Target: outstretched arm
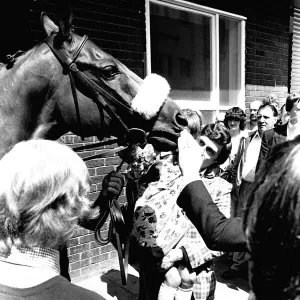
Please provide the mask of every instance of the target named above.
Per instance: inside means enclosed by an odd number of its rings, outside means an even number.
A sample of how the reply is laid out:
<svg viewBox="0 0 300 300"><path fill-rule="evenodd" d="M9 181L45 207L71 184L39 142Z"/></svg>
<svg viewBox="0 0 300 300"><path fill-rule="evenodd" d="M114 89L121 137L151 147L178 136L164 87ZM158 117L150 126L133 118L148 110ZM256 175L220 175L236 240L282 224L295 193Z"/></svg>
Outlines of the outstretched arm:
<svg viewBox="0 0 300 300"><path fill-rule="evenodd" d="M241 218L235 218L227 219L219 210L216 204L214 203L205 186L201 180L197 180L188 184L181 193L178 198L177 202L180 207L182 207L188 217L197 229L207 245L211 250L224 251L228 252L231 251L246 251L246 243L244 234L242 228L242 222Z"/></svg>

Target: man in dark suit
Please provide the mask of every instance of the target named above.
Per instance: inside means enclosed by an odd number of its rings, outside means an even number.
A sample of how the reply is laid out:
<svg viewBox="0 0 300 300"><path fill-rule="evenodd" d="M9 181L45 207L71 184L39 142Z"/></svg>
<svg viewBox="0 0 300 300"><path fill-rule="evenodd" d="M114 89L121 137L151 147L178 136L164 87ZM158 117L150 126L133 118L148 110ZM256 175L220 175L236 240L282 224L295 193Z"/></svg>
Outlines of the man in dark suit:
<svg viewBox="0 0 300 300"><path fill-rule="evenodd" d="M259 158L256 171L263 165L269 153L271 148L275 145L283 142L287 140L287 139L291 140L300 133L300 93L294 92L287 97L286 102L286 110L290 115L289 121L285 124L276 126L275 128L265 131L262 136L262 140Z"/></svg>

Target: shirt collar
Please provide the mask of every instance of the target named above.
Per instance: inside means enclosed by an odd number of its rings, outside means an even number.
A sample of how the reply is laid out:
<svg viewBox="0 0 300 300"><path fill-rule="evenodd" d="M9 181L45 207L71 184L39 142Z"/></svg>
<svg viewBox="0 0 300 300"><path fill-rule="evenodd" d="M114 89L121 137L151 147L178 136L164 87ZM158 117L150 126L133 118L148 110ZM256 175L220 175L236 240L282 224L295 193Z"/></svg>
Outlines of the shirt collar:
<svg viewBox="0 0 300 300"><path fill-rule="evenodd" d="M253 135L252 139L257 138L261 139L260 135L259 134L259 133L257 129Z"/></svg>
<svg viewBox="0 0 300 300"><path fill-rule="evenodd" d="M12 246L11 251L8 255L4 255L0 254L0 260L6 262L35 268L52 270L59 275L60 274L59 257L59 252L56 250L48 248L34 247L31 248L22 246Z"/></svg>

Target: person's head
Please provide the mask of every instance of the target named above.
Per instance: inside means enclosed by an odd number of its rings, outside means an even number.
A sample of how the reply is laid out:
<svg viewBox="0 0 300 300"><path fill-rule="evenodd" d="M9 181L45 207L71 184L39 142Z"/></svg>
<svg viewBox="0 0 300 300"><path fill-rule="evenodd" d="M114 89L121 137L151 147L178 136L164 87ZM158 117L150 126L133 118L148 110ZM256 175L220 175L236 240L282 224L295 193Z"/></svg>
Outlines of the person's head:
<svg viewBox="0 0 300 300"><path fill-rule="evenodd" d="M257 114L258 110L262 103L261 101L257 100L256 100L250 103L250 121L253 122L257 122Z"/></svg>
<svg viewBox="0 0 300 300"><path fill-rule="evenodd" d="M0 253L9 254L12 246L41 247L57 249L64 244L73 234L79 218L92 218L98 216L91 208L92 202L86 197L89 190L89 176L87 167L81 158L67 146L54 141L42 140L30 140L17 143L0 161Z"/></svg>
<svg viewBox="0 0 300 300"><path fill-rule="evenodd" d="M280 113L280 120L282 125L288 122L289 118L290 117L288 112L286 110L286 104L284 104L281 106Z"/></svg>
<svg viewBox="0 0 300 300"><path fill-rule="evenodd" d="M251 289L255 295L257 300L271 299L273 300L286 299L293 300L299 297L300 287L300 270L299 266L300 240L300 173L299 169L300 155L300 135L294 139L274 146L269 154L264 166L258 173L248 198L243 221L243 226L246 236L249 253L249 277Z"/></svg>
<svg viewBox="0 0 300 300"><path fill-rule="evenodd" d="M201 170L211 167L223 164L226 161L230 154L232 146L231 141L231 136L229 131L221 121L216 123L208 124L202 129L200 138L199 139L199 146L203 149L204 153L204 160L202 165Z"/></svg>
<svg viewBox="0 0 300 300"><path fill-rule="evenodd" d="M183 115L186 117L188 124L186 129L188 130L193 137L197 140L199 139L202 127L202 115L200 111L198 111L186 108L182 110Z"/></svg>
<svg viewBox="0 0 300 300"><path fill-rule="evenodd" d="M287 96L286 101L286 110L289 114L290 115L290 119L300 118L300 94L297 90L297 92L294 92Z"/></svg>
<svg viewBox="0 0 300 300"><path fill-rule="evenodd" d="M234 107L226 111L224 121L225 126L230 130L244 130L246 125L246 115L242 109L238 107Z"/></svg>
<svg viewBox="0 0 300 300"><path fill-rule="evenodd" d="M267 102L264 102L260 107L257 114L258 130L260 133L266 130L273 128L277 121L278 113L278 112L275 106L274 105Z"/></svg>
<svg viewBox="0 0 300 300"><path fill-rule="evenodd" d="M278 112L279 110L279 106L280 104L279 99L278 99L276 94L272 94L272 93L263 98L262 103L262 104L267 103L269 103L273 105L277 110Z"/></svg>

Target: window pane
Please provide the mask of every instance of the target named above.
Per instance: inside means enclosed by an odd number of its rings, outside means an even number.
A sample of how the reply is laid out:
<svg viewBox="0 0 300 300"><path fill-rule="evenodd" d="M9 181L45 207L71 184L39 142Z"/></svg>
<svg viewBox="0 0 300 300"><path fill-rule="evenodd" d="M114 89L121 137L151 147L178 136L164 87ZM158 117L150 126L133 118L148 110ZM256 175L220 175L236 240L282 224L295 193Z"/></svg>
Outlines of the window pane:
<svg viewBox="0 0 300 300"><path fill-rule="evenodd" d="M157 73L163 76L169 81L172 90L170 96L175 100L195 100L210 101L212 85L211 50L211 18L206 16L177 9L172 8L158 4L150 3L150 24L151 46L151 63L152 73Z"/></svg>
<svg viewBox="0 0 300 300"><path fill-rule="evenodd" d="M225 106L235 106L238 102L238 97L241 87L241 43L240 22L238 21L227 18L220 16L219 29L219 53L220 59L219 63L220 69L219 73L220 75L219 81L220 87L220 105Z"/></svg>
<svg viewBox="0 0 300 300"><path fill-rule="evenodd" d="M216 121L216 112L214 111L201 110L202 116L202 122L203 120L202 128L206 125L210 123L212 123Z"/></svg>

